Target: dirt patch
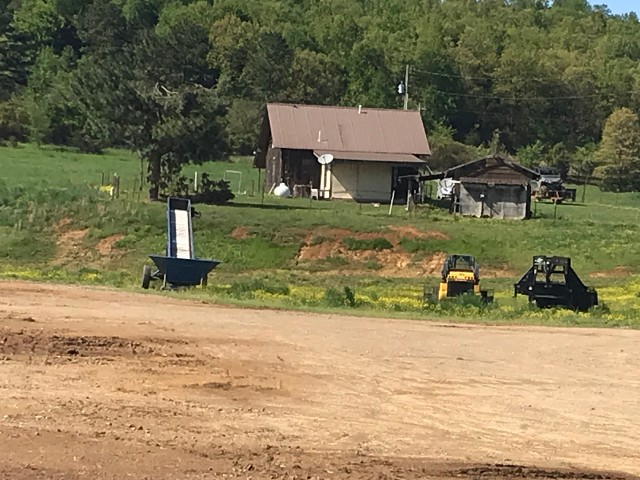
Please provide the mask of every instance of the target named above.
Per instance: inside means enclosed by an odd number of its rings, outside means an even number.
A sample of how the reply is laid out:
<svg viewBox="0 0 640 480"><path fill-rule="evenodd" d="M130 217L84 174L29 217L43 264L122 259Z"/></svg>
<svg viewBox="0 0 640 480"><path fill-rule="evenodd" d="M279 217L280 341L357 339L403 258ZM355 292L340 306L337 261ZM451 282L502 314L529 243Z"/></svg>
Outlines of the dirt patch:
<svg viewBox="0 0 640 480"><path fill-rule="evenodd" d="M107 262L119 253L115 245L119 241L124 238L124 234L114 234L104 238L97 242L94 249L87 244L87 236L90 229L67 229L71 223L71 219L65 218L57 223L54 230L57 236L57 248L56 255L53 261L53 265L64 265L80 261L86 266L100 266Z"/></svg>
<svg viewBox="0 0 640 480"><path fill-rule="evenodd" d="M124 234L115 234L102 239L96 244L96 250L103 256L108 256L114 254L114 247L115 243L116 243L124 238Z"/></svg>
<svg viewBox="0 0 640 480"><path fill-rule="evenodd" d="M40 331L15 331L4 328L0 332L0 354L14 356L19 355L73 357L109 357L139 355L151 355L155 350L150 346L139 342L117 337L83 336L66 335L60 334L48 335Z"/></svg>
<svg viewBox="0 0 640 480"><path fill-rule="evenodd" d="M389 230L396 233L402 237L411 239L418 238L431 238L444 240L448 240L451 238L445 233L440 231L434 230L426 231L422 231L413 226L389 226Z"/></svg>
<svg viewBox="0 0 640 480"><path fill-rule="evenodd" d="M18 480L95 478L102 480L129 478L204 480L218 478L293 479L568 480L620 480L634 477L607 472L614 469L640 474L637 426L640 422L639 409L629 408L637 400L638 330L487 327L446 328L426 321L404 321L280 311L262 311L228 308L165 297L69 286L4 281L0 318L0 387L3 399L0 420L0 477ZM36 324L20 320L34 317Z"/></svg>
<svg viewBox="0 0 640 480"><path fill-rule="evenodd" d="M624 266L618 266L613 269L604 271L593 272L590 276L594 278L621 278L626 277L632 274L631 268Z"/></svg>
<svg viewBox="0 0 640 480"><path fill-rule="evenodd" d="M438 252L426 258L421 262L421 267L424 273L428 275L440 275L442 271L442 268L446 257L446 253Z"/></svg>
<svg viewBox="0 0 640 480"><path fill-rule="evenodd" d="M54 264L63 264L85 256L87 255L86 247L82 246L88 231L88 229L84 229L80 230L71 230L58 233L57 244L57 252L54 260Z"/></svg>
<svg viewBox="0 0 640 480"><path fill-rule="evenodd" d="M237 227L231 232L230 236L235 239L238 240L242 240L253 237L252 236L251 232L245 227L241 226L238 227Z"/></svg>
<svg viewBox="0 0 640 480"><path fill-rule="evenodd" d="M511 479L516 478L529 479L533 478L538 479L555 479L590 480L621 480L626 477L620 474L604 472L583 471L570 469L550 469L540 468L529 466L496 464L494 465L486 465L463 468L451 473L454 473L456 477L501 479L499 478Z"/></svg>
<svg viewBox="0 0 640 480"><path fill-rule="evenodd" d="M399 243L402 238L429 238L448 239L445 233L436 231L422 232L411 226L399 227L395 226L384 232L354 232L344 229L319 229L308 235L297 257L297 262L322 262L329 258L343 258L348 265L333 271L348 273L365 272L369 275L387 276L413 278L436 274L440 272L445 255L439 252L420 260L418 255L413 255L401 249ZM379 250L349 250L343 243L344 238L354 238L358 240L370 240L378 238L383 238L389 241L394 248Z"/></svg>

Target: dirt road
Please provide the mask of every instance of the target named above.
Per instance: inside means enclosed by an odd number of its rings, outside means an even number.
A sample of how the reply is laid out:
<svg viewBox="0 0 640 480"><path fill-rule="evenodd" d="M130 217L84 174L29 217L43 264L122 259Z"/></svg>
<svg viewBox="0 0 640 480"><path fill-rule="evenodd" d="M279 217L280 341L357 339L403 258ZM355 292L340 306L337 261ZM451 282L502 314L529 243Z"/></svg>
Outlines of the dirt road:
<svg viewBox="0 0 640 480"><path fill-rule="evenodd" d="M0 302L0 478L72 479L347 478L624 478L622 473L595 474L590 471L640 473L640 331L462 327L416 322L225 308L158 296L18 282L2 282Z"/></svg>

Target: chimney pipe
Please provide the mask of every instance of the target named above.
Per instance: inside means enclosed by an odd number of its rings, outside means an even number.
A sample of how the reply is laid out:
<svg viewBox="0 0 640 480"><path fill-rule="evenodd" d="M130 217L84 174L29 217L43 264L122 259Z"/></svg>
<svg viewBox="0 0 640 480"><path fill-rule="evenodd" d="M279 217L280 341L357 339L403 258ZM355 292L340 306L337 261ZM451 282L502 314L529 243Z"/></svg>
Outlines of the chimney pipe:
<svg viewBox="0 0 640 480"><path fill-rule="evenodd" d="M359 105L358 108L358 114L361 114L362 112L362 105Z"/></svg>

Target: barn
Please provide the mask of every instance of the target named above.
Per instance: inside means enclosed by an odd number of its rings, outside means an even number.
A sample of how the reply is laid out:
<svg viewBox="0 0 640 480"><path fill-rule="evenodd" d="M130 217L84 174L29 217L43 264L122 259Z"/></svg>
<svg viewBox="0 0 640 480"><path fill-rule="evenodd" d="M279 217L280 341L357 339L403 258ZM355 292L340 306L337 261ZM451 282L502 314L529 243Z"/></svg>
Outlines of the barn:
<svg viewBox="0 0 640 480"><path fill-rule="evenodd" d="M466 216L484 217L504 219L526 219L531 217L531 189L530 182L538 178L538 174L523 166L497 155L491 155L452 168L433 177L452 180L456 183L453 190L452 207L453 212Z"/></svg>
<svg viewBox="0 0 640 480"><path fill-rule="evenodd" d="M395 188L405 189L396 192L396 199L406 198L407 185L397 181L399 176L419 173L426 165L425 159L431 152L419 111L290 104L268 104L261 130L253 166L264 170L264 186L267 190L283 181L295 195L311 195L320 198L354 200L360 202L388 202ZM320 165L317 158L324 154L331 154L335 160L329 165Z"/></svg>

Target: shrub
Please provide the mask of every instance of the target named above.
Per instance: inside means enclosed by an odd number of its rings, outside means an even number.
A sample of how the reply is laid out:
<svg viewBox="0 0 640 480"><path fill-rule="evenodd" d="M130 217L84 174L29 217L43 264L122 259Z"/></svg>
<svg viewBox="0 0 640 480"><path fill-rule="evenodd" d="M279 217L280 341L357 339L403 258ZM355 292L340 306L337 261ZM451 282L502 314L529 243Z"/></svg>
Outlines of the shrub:
<svg viewBox="0 0 640 480"><path fill-rule="evenodd" d="M272 279L265 279L253 278L248 280L239 281L233 282L227 292L231 296L238 299L249 299L254 297L254 292L260 291L271 294L288 296L290 293L290 287Z"/></svg>
<svg viewBox="0 0 640 480"><path fill-rule="evenodd" d="M375 250L379 251L393 248L393 246L386 238L382 237L378 237L370 239L360 239L349 237L343 239L343 243L348 250Z"/></svg>
<svg viewBox="0 0 640 480"><path fill-rule="evenodd" d="M175 196L183 198L189 198L192 203L201 203L211 205L217 205L226 203L236 197L230 189L229 182L222 180L210 180L207 173L203 173L200 179L200 182L197 193L190 193L190 181L183 175L174 178L165 186L164 190L166 195Z"/></svg>
<svg viewBox="0 0 640 480"><path fill-rule="evenodd" d="M330 287L325 290L324 296L324 300L327 305L331 307L341 307L345 305L345 298L344 293L337 289L338 288Z"/></svg>
<svg viewBox="0 0 640 480"><path fill-rule="evenodd" d="M28 139L29 133L28 124L29 118L25 111L14 101L9 101L4 103L0 103L0 143L6 142L14 146L19 142L24 142Z"/></svg>
<svg viewBox="0 0 640 480"><path fill-rule="evenodd" d="M355 297L355 291L349 287L345 287L342 291L334 287L330 287L325 290L324 299L325 303L330 307L341 307L348 306L354 309L358 305L357 301Z"/></svg>

